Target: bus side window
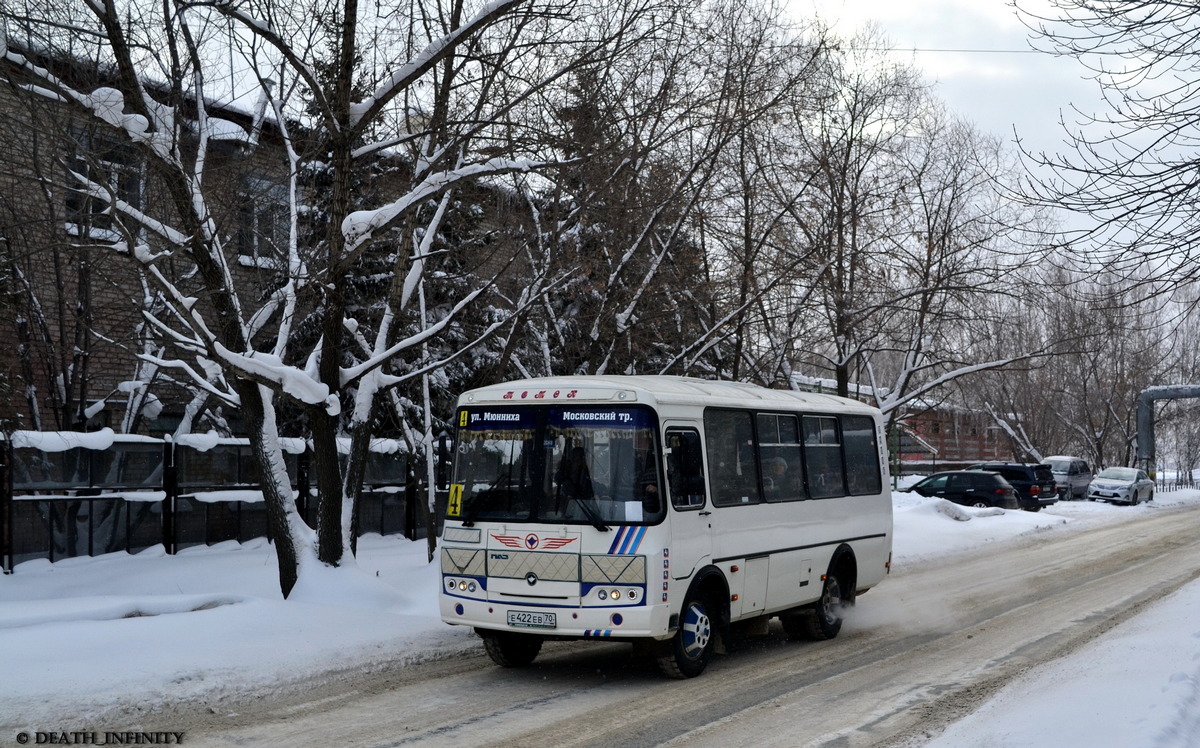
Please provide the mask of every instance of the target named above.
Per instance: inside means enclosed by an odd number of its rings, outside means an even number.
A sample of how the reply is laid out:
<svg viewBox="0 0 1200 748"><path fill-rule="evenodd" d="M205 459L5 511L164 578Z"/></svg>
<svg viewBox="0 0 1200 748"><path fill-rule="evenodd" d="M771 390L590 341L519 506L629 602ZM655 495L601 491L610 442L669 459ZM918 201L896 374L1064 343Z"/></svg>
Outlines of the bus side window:
<svg viewBox="0 0 1200 748"><path fill-rule="evenodd" d="M848 491L850 495L878 494L882 489L879 452L874 420L869 417L844 415L842 419L842 432L847 471Z"/></svg>
<svg viewBox="0 0 1200 748"><path fill-rule="evenodd" d="M667 482L669 486L673 506L677 509L698 508L704 506L706 496L703 463L700 439L698 432L690 429L669 429L666 435L668 450L665 461Z"/></svg>
<svg viewBox="0 0 1200 748"><path fill-rule="evenodd" d="M713 490L712 503L718 507L759 504L762 500L759 487L758 462L753 423L754 414L750 411L709 408L704 412L704 426L711 485Z"/></svg>
<svg viewBox="0 0 1200 748"><path fill-rule="evenodd" d="M812 498L831 498L845 495L845 481L838 418L830 416L803 416L804 447L809 493Z"/></svg>
<svg viewBox="0 0 1200 748"><path fill-rule="evenodd" d="M803 472L802 449L796 415L760 413L757 417L760 468L766 501L771 502L800 500L806 498Z"/></svg>

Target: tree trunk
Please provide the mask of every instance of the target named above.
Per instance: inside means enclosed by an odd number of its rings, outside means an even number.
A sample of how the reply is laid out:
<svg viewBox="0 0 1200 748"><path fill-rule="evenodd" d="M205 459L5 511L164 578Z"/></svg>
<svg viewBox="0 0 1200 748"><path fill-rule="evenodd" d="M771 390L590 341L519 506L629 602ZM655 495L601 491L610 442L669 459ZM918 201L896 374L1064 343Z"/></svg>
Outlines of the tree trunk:
<svg viewBox="0 0 1200 748"><path fill-rule="evenodd" d="M237 389L241 399L241 410L250 438L252 450L261 471L261 485L278 562L280 583L283 596L287 598L297 582L300 556L298 545L304 525L297 511L280 445L274 410L269 391L247 380L237 382Z"/></svg>

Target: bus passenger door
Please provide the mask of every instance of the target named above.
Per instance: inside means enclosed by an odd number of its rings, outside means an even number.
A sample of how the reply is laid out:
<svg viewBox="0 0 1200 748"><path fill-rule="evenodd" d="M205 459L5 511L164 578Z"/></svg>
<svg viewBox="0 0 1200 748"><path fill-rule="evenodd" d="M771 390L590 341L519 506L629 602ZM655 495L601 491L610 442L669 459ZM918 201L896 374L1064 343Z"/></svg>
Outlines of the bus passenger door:
<svg viewBox="0 0 1200 748"><path fill-rule="evenodd" d="M694 427L674 426L668 424L666 430L665 470L671 505L669 570L672 579L686 579L711 558L711 507L708 501L703 462L703 447L698 429Z"/></svg>

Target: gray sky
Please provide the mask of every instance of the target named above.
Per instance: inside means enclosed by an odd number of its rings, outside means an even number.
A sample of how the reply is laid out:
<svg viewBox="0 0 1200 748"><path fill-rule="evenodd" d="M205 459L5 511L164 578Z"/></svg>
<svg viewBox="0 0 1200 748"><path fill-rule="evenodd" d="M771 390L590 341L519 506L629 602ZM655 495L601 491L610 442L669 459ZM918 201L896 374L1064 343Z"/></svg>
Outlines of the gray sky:
<svg viewBox="0 0 1200 748"><path fill-rule="evenodd" d="M1089 114L1103 106L1096 84L1082 76L1087 72L1077 61L1024 50L1030 49L1030 35L1006 0L788 0L797 18L813 15L814 11L846 36L864 22L874 20L896 47L899 60L912 60L935 85L935 95L961 116L982 130L1012 141L1014 127L1029 149L1052 151L1062 150L1063 134L1058 122L1061 111L1070 121L1076 117L1071 110L1072 103ZM1045 7L1045 0L1021 0L1023 7ZM981 50L975 51L925 51L921 50ZM1008 50L993 53L982 50Z"/></svg>

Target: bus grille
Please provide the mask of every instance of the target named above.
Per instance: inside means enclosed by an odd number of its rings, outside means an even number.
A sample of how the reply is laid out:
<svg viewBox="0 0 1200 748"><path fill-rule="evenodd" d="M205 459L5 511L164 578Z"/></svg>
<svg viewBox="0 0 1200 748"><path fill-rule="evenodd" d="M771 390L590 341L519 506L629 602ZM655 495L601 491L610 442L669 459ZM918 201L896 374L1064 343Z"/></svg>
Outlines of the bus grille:
<svg viewBox="0 0 1200 748"><path fill-rule="evenodd" d="M480 549L442 548L442 568L445 573L482 577L486 575L485 551Z"/></svg>
<svg viewBox="0 0 1200 748"><path fill-rule="evenodd" d="M555 553L506 550L500 553L492 553L488 565L488 576L506 578L523 578L531 571L542 581L578 581L578 555L571 553ZM506 558L495 558L499 555Z"/></svg>
<svg viewBox="0 0 1200 748"><path fill-rule="evenodd" d="M645 557L624 555L584 555L581 560L581 581L585 583L645 584L646 578Z"/></svg>

